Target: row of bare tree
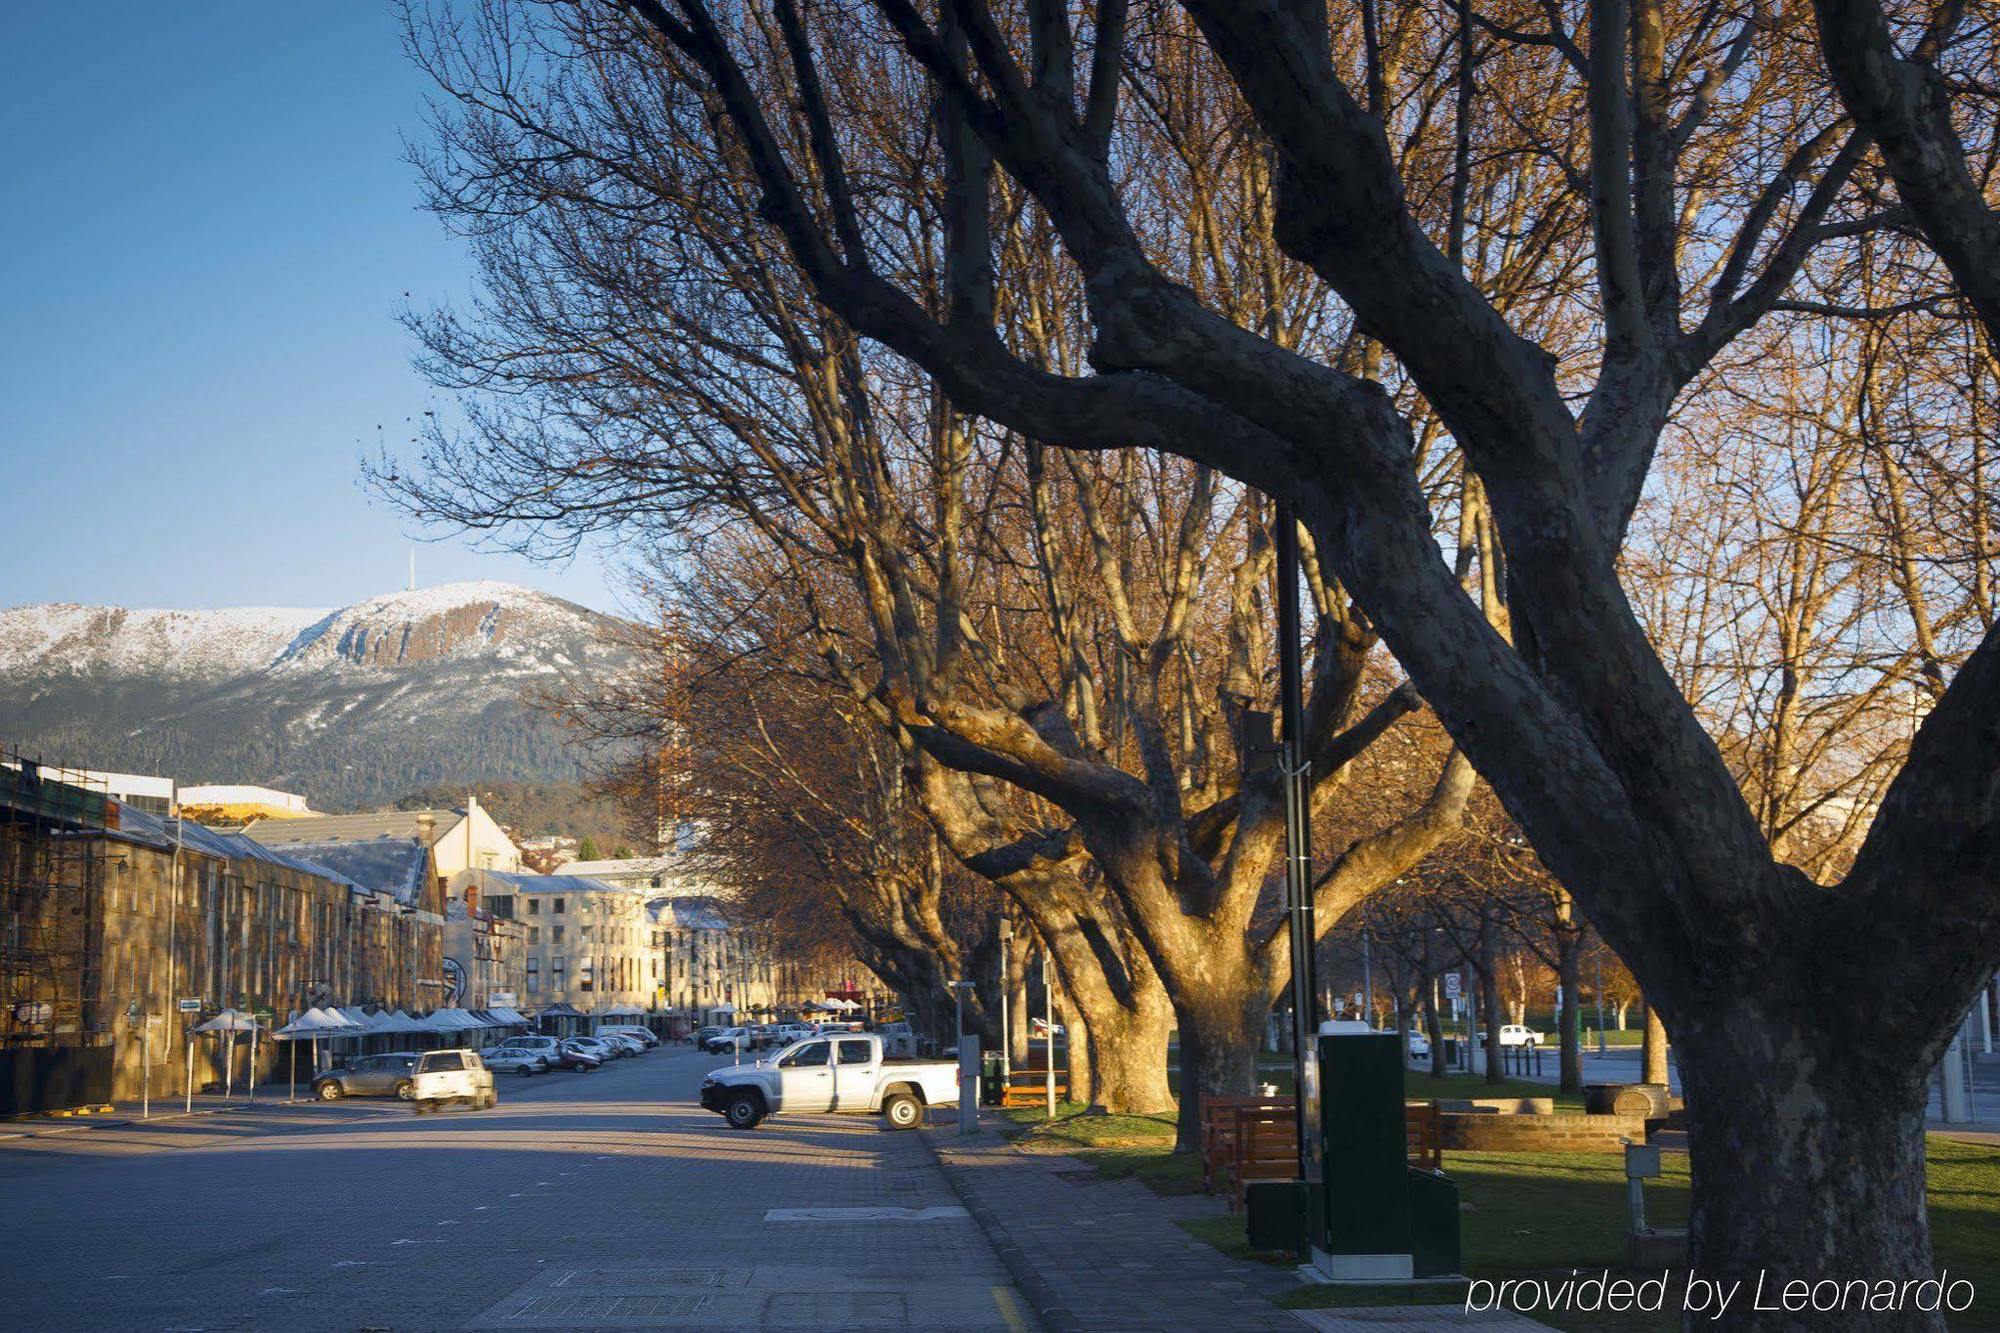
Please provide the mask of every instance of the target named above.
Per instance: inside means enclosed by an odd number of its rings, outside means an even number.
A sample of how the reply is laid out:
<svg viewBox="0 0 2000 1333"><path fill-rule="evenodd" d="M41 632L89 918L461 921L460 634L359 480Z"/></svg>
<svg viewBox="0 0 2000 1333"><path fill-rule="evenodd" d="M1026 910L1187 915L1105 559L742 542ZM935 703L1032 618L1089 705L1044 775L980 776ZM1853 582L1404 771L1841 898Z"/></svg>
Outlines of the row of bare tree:
<svg viewBox="0 0 2000 1333"><path fill-rule="evenodd" d="M1462 836L1481 777L1570 905L1629 966L1674 1034L1694 1115L1695 1261L1714 1276L1924 1275L1923 1079L2000 949L2000 644L1993 627L1992 445L2000 265L1991 15L1854 0L1487 0L1331 9L1309 0L803 4L797 0L489 2L410 15L410 49L439 85L434 144L419 155L435 208L478 256L484 295L468 310L411 313L427 369L464 412L376 481L423 520L474 527L549 553L607 531L651 561L692 700L655 739L693 737L692 783L784 869L848 875L859 936L884 919L948 970L974 969L998 900L1054 955L1101 1103L1164 1110L1170 1027L1188 1093L1242 1091L1288 963L1272 889L1284 813L1277 777L1246 753L1245 715L1271 710L1274 501L1303 524L1311 654L1303 750L1327 861L1315 874L1318 919L1330 923Z"/></svg>

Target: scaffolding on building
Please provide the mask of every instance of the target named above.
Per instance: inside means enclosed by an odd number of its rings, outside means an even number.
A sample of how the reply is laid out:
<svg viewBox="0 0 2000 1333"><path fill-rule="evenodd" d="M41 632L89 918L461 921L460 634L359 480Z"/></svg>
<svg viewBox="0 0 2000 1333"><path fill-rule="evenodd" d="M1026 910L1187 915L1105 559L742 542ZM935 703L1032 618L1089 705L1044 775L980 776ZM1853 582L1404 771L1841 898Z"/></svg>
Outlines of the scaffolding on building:
<svg viewBox="0 0 2000 1333"><path fill-rule="evenodd" d="M118 804L104 792L74 780L78 776L0 746L0 1048L102 1045L110 1040L112 1015L101 1012L98 966L102 954L106 833L117 828Z"/></svg>

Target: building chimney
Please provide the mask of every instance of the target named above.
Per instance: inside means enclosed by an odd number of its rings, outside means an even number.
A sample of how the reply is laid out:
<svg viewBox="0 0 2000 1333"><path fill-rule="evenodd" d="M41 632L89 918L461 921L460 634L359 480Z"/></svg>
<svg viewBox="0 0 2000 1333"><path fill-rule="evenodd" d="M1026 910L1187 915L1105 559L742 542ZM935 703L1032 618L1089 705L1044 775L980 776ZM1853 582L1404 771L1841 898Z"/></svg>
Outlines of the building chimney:
<svg viewBox="0 0 2000 1333"><path fill-rule="evenodd" d="M436 837L436 819L432 813L426 811L418 813L416 821L418 833L416 838L420 844L427 848L434 844Z"/></svg>

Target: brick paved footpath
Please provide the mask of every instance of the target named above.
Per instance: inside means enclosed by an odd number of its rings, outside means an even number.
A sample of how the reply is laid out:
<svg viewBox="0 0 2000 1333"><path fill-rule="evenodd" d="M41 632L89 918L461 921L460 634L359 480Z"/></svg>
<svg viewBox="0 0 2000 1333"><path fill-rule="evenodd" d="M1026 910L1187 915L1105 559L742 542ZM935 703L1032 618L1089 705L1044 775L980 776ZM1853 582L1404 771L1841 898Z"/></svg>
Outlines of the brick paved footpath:
<svg viewBox="0 0 2000 1333"><path fill-rule="evenodd" d="M1433 1330L1536 1330L1544 1326L1512 1314L1466 1314L1456 1306L1371 1307L1366 1309L1287 1311L1270 1302L1300 1286L1296 1274L1272 1265L1233 1260L1176 1225L1179 1219L1222 1214L1221 1199L1160 1196L1135 1180L1103 1180L1088 1164L1073 1158L1023 1153L991 1131L961 1138L952 1127L934 1126L925 1131L954 1188L994 1242L1017 1285L1051 1333L1108 1330L1190 1333L1225 1330L1302 1332L1305 1328L1429 1333Z"/></svg>

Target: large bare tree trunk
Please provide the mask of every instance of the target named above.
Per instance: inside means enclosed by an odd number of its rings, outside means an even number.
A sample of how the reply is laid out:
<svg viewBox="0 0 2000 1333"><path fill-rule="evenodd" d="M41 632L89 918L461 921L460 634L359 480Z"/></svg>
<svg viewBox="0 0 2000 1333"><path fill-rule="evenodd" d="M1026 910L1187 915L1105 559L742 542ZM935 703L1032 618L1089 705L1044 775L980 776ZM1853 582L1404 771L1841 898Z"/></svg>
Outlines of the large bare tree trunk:
<svg viewBox="0 0 2000 1333"><path fill-rule="evenodd" d="M1644 1032L1642 1040L1640 1081L1644 1083L1669 1085L1668 1038L1664 1024L1656 1008L1642 998L1642 1007L1644 1018Z"/></svg>
<svg viewBox="0 0 2000 1333"><path fill-rule="evenodd" d="M1181 1079L1176 1151L1199 1151L1201 1143L1200 1110L1202 1096L1249 1096L1257 1082L1257 1057L1269 1008L1265 981L1260 977L1214 977L1206 987L1189 987L1175 1008L1179 1023Z"/></svg>
<svg viewBox="0 0 2000 1333"><path fill-rule="evenodd" d="M1734 1003L1711 1024L1682 1031L1676 1048L1691 1111L1692 1245L1704 1278L1744 1284L1721 1327L1768 1329L1943 1329L1944 1317L1903 1306L1894 1314L1857 1309L1788 1312L1752 1309L1761 1277L1764 1303L1772 1306L1788 1281L1912 1279L1933 1277L1925 1198L1924 1084L1907 1052L1845 1050L1812 1004L1796 999L1769 1003Z"/></svg>
<svg viewBox="0 0 2000 1333"><path fill-rule="evenodd" d="M1582 1073L1580 932L1563 931L1557 937L1559 983L1562 997L1558 1018L1560 1025L1559 1041L1560 1063L1559 1090L1566 1093L1581 1093Z"/></svg>
<svg viewBox="0 0 2000 1333"><path fill-rule="evenodd" d="M1497 927L1492 911L1482 906L1479 942L1480 959L1478 973L1485 1059L1485 1081L1491 1084L1503 1083L1506 1079L1501 1042L1503 1016L1500 999L1497 939Z"/></svg>

